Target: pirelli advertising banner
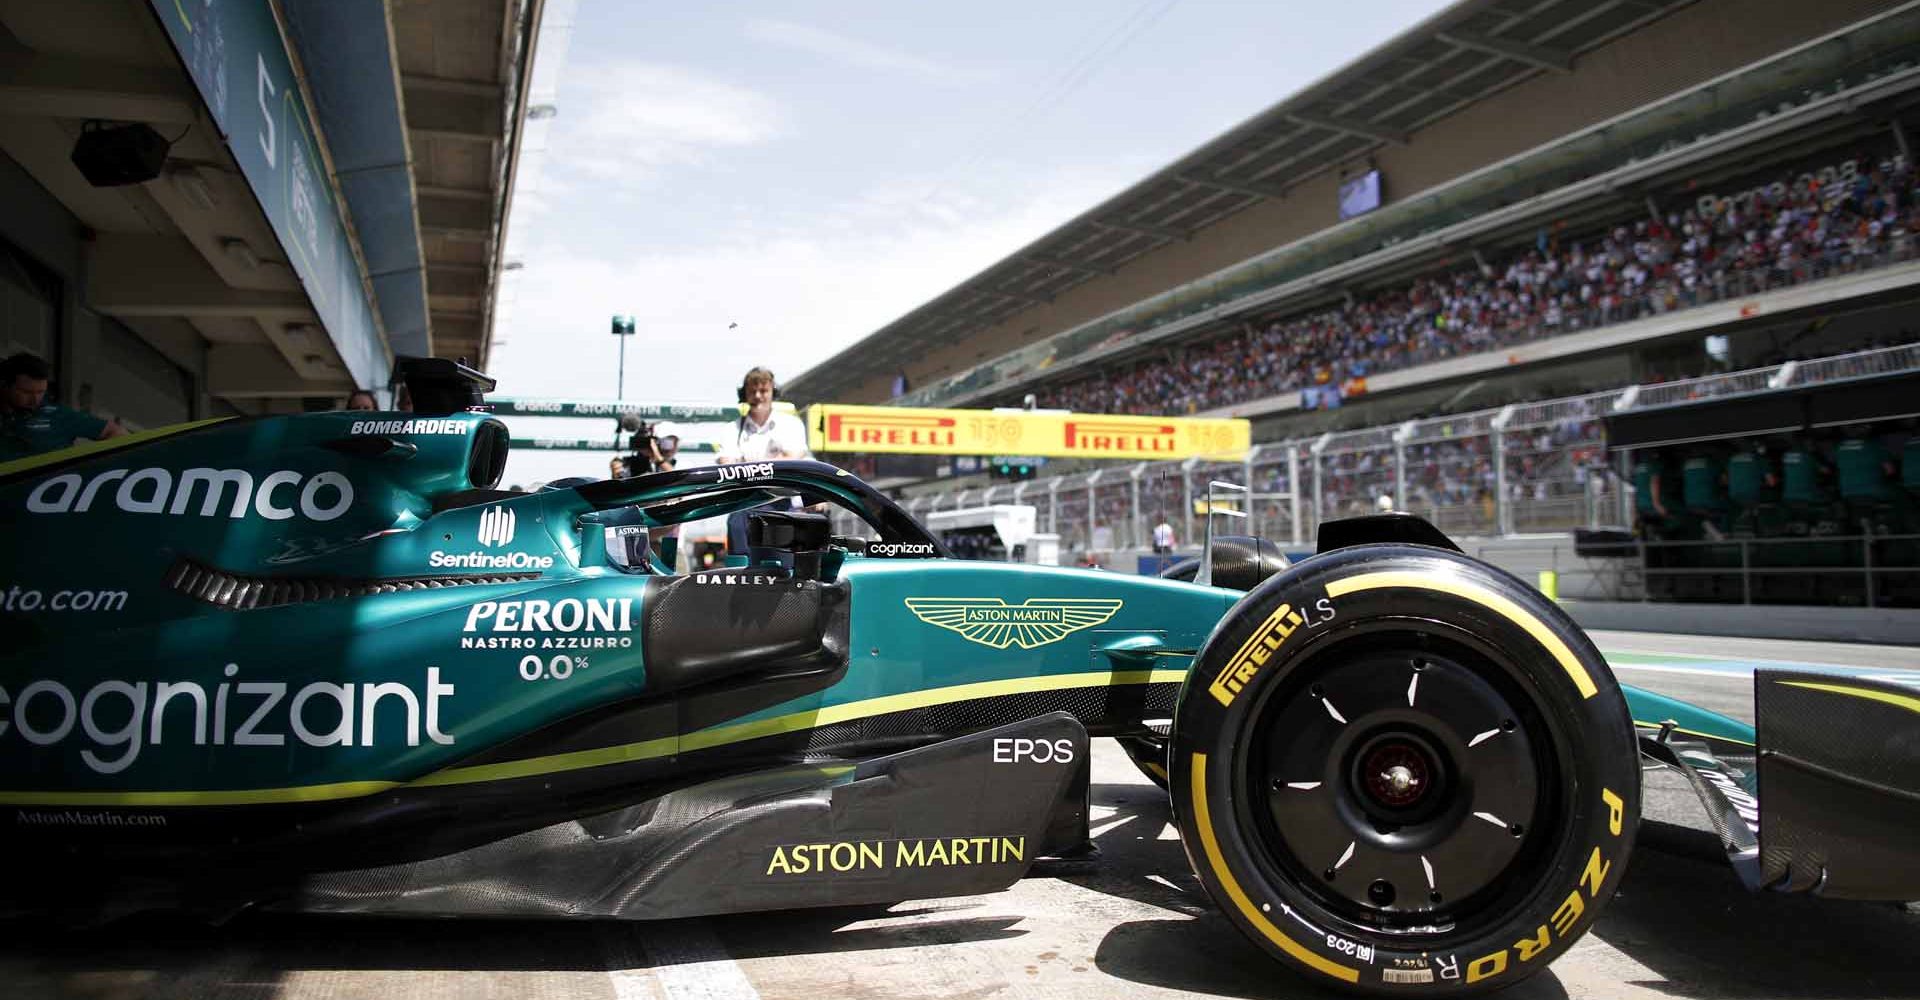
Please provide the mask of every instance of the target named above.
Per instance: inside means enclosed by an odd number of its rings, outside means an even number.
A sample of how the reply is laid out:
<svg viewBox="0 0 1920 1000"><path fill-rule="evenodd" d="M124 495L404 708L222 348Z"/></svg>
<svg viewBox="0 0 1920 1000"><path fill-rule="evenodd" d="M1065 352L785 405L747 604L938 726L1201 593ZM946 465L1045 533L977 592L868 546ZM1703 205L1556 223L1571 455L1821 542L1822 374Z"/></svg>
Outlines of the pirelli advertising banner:
<svg viewBox="0 0 1920 1000"><path fill-rule="evenodd" d="M1242 458L1250 447L1250 422L1244 419L1184 418L978 410L948 410L820 404L806 410L810 448L817 452L965 455L1017 455L1057 458L1083 457L1128 460L1157 460L1202 457L1232 460Z"/></svg>

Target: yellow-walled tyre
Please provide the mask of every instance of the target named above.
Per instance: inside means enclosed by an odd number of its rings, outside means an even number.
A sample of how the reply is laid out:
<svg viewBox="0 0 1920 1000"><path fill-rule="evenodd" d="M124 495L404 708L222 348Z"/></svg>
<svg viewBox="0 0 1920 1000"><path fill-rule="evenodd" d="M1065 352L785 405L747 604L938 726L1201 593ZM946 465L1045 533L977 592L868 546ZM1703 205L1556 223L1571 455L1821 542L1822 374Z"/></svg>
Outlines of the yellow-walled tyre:
<svg viewBox="0 0 1920 1000"><path fill-rule="evenodd" d="M1177 707L1169 766L1170 795L1189 858L1215 902L1254 943L1318 983L1366 994L1455 995L1503 988L1541 970L1590 928L1624 873L1641 811L1636 736L1623 696L1600 653L1566 615L1520 580L1456 553L1426 546L1383 544L1349 547L1299 564L1250 592L1217 627L1196 659Z"/></svg>

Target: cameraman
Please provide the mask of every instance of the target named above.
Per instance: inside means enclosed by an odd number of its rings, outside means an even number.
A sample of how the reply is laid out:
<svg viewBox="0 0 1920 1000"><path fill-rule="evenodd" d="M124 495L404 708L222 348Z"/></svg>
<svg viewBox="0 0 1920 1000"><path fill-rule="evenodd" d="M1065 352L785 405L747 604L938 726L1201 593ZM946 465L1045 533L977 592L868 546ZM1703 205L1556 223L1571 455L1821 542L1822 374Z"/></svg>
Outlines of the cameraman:
<svg viewBox="0 0 1920 1000"><path fill-rule="evenodd" d="M628 435L628 454L624 459L626 475L631 476L644 475L658 470L665 457L661 451L652 426L633 414L624 414L619 419L620 430Z"/></svg>

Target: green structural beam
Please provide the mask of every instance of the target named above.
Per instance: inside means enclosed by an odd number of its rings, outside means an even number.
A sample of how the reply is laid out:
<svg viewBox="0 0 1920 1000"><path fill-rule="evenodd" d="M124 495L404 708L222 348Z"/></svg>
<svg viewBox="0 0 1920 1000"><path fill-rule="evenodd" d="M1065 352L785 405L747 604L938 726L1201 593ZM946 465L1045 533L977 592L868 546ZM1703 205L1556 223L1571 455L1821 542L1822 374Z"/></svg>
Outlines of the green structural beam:
<svg viewBox="0 0 1920 1000"><path fill-rule="evenodd" d="M727 423L738 419L742 414L743 406L737 403L716 405L647 403L576 399L535 399L493 398L488 400L495 414L510 416L617 417L631 414L645 420L661 420L686 423L710 422ZM776 403L775 408L783 412L795 412L791 403Z"/></svg>
<svg viewBox="0 0 1920 1000"><path fill-rule="evenodd" d="M627 453L633 449L610 440L529 438L511 438L511 447L515 449L543 450L592 451ZM683 442L677 449L678 453L713 453L717 450L712 443Z"/></svg>

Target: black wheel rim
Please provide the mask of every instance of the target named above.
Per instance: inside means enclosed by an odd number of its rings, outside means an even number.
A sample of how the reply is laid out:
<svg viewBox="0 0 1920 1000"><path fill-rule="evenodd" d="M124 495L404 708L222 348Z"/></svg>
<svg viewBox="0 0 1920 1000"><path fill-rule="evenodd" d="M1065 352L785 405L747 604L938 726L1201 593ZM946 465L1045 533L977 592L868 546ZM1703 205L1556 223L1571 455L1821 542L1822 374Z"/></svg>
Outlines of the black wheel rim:
<svg viewBox="0 0 1920 1000"><path fill-rule="evenodd" d="M1523 673L1507 654L1460 629L1430 619L1378 619L1319 636L1281 680L1252 706L1248 738L1236 756L1236 769L1244 790L1237 814L1259 863L1304 890L1327 916L1353 930L1408 937L1459 935L1497 922L1542 883L1566 819L1560 776L1570 764L1566 738L1528 692Z"/></svg>

